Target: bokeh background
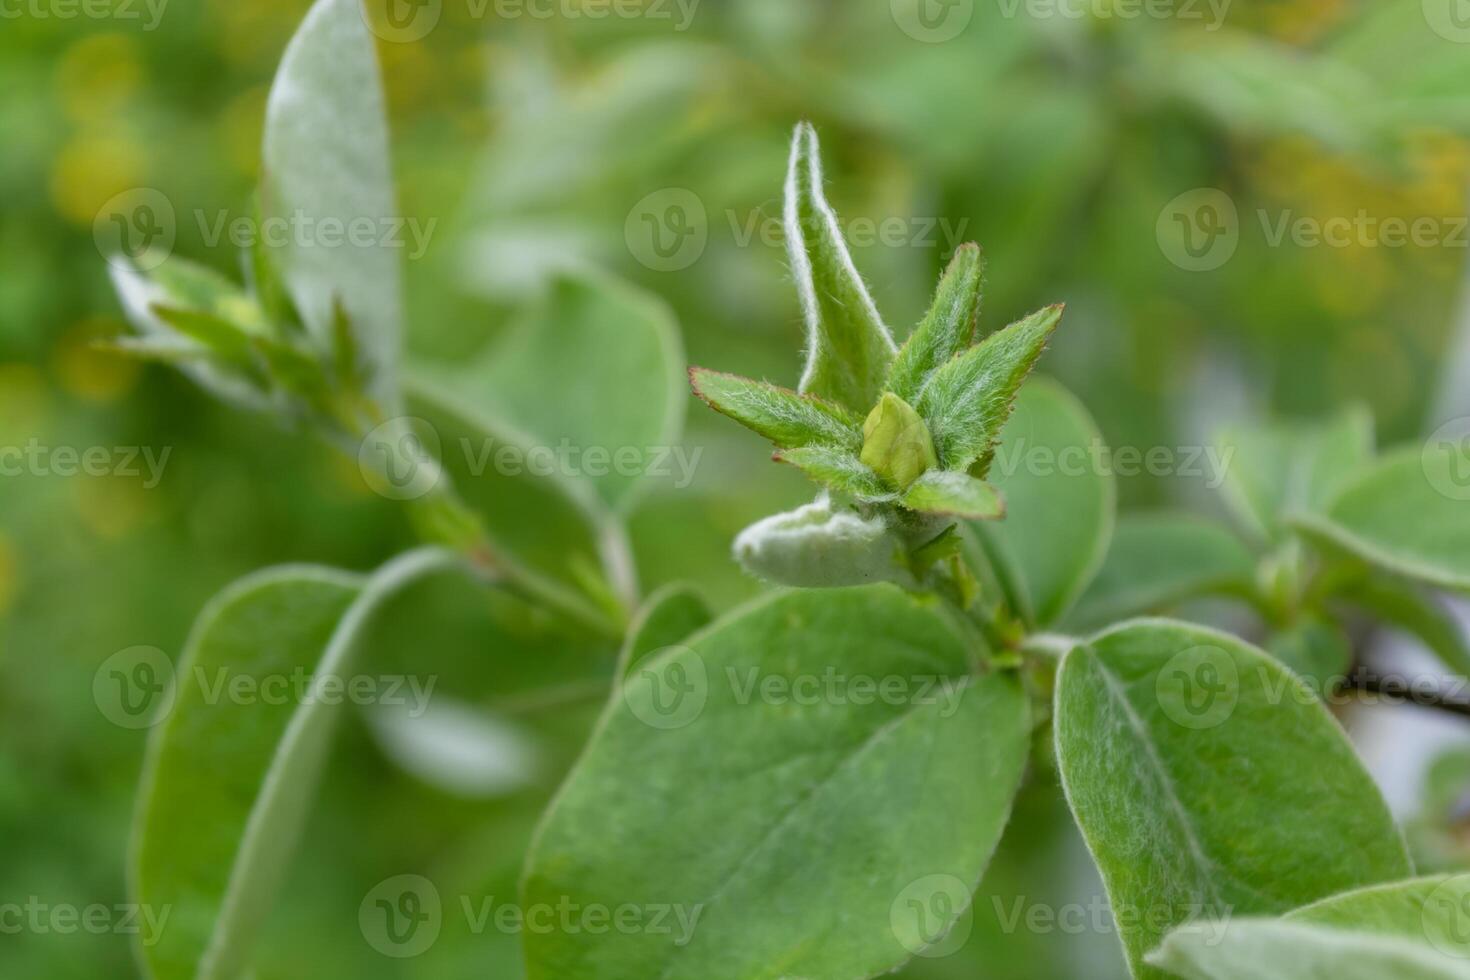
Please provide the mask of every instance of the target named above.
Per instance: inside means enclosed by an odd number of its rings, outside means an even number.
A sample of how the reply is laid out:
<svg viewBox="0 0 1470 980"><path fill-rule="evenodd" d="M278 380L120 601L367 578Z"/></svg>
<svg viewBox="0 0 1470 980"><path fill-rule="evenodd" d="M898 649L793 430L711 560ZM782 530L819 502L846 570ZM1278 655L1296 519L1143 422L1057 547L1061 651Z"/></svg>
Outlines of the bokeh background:
<svg viewBox="0 0 1470 980"><path fill-rule="evenodd" d="M1470 407L1470 348L1458 331L1470 241L1470 8L1456 0L1187 0L1145 6L1124 0L646 0L603 18L598 0L512 3L424 0L438 21L422 38L385 37L380 45L393 121L395 163L405 213L436 222L427 252L409 263L410 358L426 364L464 360L489 342L560 266L598 265L664 297L677 313L690 361L792 384L799 371L800 318L779 240L772 238L791 125L808 117L822 133L833 205L853 229L890 227L853 250L888 320L903 332L917 320L951 248L981 241L991 262L983 325L991 329L1048 302L1068 302L1067 321L1043 368L1079 393L1114 446L1197 446L1221 423L1260 416L1313 417L1356 401L1372 408L1383 446L1416 438ZM198 608L231 579L266 565L302 560L368 570L413 539L400 508L366 491L355 465L309 438L218 404L175 373L102 354L92 344L124 330L93 230L109 199L137 187L159 190L178 209L176 252L238 276L239 256L207 233L216 216L249 214L268 84L308 0L115 0L95 17L62 0L0 2L0 444L169 449L163 480L31 474L0 480L0 902L124 903L128 824L146 733L114 727L92 699L98 665L127 646L153 645L176 657ZM585 738L611 666L611 650L585 649L522 607L485 608L434 582L396 602L371 644L378 662L432 674L477 717L467 731L509 747L502 781L468 790L399 760L372 724L347 724L256 977L518 977L517 938L449 927L431 952L410 962L385 959L362 940L357 904L377 880L406 870L431 875L444 893L512 899L521 855L536 817ZM1013 903L1094 906L1102 895L1042 766L976 904L974 935L958 955L908 968L911 977L1117 976L1122 962L1106 929L1005 929ZM645 584L692 579L723 609L758 590L728 559L728 540L755 517L799 503L809 491L754 439L691 403L685 443L704 452L692 488L657 487L635 517L632 535ZM136 977L126 935L0 934L0 976L48 978ZM1123 478L1122 507L1213 506L1198 479ZM676 200L697 244L665 256L649 237ZM1333 219L1358 228L1336 244L1276 232ZM1371 227L1427 219L1422 240L1394 246ZM1452 799L1467 773L1452 761L1439 767L1434 792ZM1461 860L1452 835L1439 834L1447 861ZM547 512L516 498L531 527Z"/></svg>

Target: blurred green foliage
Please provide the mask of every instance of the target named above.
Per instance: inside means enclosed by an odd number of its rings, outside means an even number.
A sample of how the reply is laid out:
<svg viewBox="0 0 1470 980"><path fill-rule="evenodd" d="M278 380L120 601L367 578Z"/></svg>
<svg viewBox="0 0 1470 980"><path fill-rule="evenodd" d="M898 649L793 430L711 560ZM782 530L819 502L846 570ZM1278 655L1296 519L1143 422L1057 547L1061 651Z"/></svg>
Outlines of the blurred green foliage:
<svg viewBox="0 0 1470 980"><path fill-rule="evenodd" d="M913 37L908 0L705 0L682 31L679 16L590 19L570 0L549 20L445 0L439 26L419 42L382 44L404 212L437 223L427 253L408 264L412 356L425 365L463 360L505 329L556 269L594 263L665 297L677 312L690 361L792 385L801 322L775 223L790 127L808 117L822 134L833 203L855 237L855 258L900 337L914 325L953 247L977 239L989 256L986 330L1050 302L1068 302L1067 327L1045 364L1086 401L1112 446L1192 445L1236 415L1312 416L1356 400L1373 408L1383 445L1420 433L1459 303L1470 152L1470 46L1435 31L1420 0L1285 0L1228 6L1223 24L1178 16L1128 19L1102 1L1086 17L1032 16L1030 4L977 0L966 28L940 44ZM232 578L267 564L302 560L369 569L413 538L399 509L367 492L352 461L216 403L171 372L108 357L89 345L123 330L92 226L109 198L135 187L159 189L177 210L177 252L237 276L239 255L209 233L219 214L249 215L267 85L307 0L174 0L157 20L62 18L56 0L8 10L0 40L0 201L0 444L170 448L163 481L7 474L0 523L0 836L6 843L0 902L123 903L123 856L145 734L112 727L91 700L93 673L116 650L147 643L176 655L199 606ZM432 875L443 893L510 897L532 824L591 727L614 651L581 649L527 609L470 607L433 582L396 603L373 641L373 662L436 674L458 700L494 706L533 735L543 754L531 787L495 800L461 800L391 765L361 724L347 726L257 977L514 977L516 937L467 934L457 916L429 956L389 962L361 941L355 910L375 881L408 870ZM754 518L803 501L806 483L729 424L692 407L685 442L704 451L693 487L656 489L632 522L644 586L690 578L722 609L756 591L728 559L730 538ZM1105 976L1122 968L1112 936L1003 929L996 911L1015 902L1101 901L1042 764L975 908L976 931L961 955L910 967L911 977ZM0 936L0 975L53 978L134 976L126 936L30 934ZM1222 190L1238 211L1236 252L1219 267L1198 273L1170 261L1170 203L1201 187ZM1396 248L1360 237L1341 247L1272 239L1282 220L1359 217L1434 221L1440 239ZM694 261L666 269L647 237L675 189L706 242ZM1135 477L1120 482L1124 507L1195 497L1192 481Z"/></svg>

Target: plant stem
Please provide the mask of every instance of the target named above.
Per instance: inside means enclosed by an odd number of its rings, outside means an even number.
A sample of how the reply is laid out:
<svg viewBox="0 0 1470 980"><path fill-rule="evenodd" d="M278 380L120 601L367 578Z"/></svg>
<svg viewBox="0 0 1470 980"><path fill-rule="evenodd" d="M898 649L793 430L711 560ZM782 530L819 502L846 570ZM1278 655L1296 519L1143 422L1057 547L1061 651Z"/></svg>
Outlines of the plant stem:
<svg viewBox="0 0 1470 980"><path fill-rule="evenodd" d="M630 616L636 610L640 601L640 592L637 569L626 527L618 516L610 516L598 523L598 544L602 566L615 595Z"/></svg>
<svg viewBox="0 0 1470 980"><path fill-rule="evenodd" d="M1402 701L1470 719L1470 701L1452 696L1441 690L1424 690L1401 679L1380 675L1359 664L1346 678L1339 690L1376 695L1395 701Z"/></svg>
<svg viewBox="0 0 1470 980"><path fill-rule="evenodd" d="M417 478L421 476L430 489L420 497L407 499L413 524L420 538L427 543L445 546L463 554L488 584L498 584L554 611L598 636L617 641L622 640L623 628L594 603L552 579L521 564L504 552L488 533L480 517L461 500L448 473L438 461L415 447L406 451L403 441L393 440L384 444L403 457L397 461Z"/></svg>

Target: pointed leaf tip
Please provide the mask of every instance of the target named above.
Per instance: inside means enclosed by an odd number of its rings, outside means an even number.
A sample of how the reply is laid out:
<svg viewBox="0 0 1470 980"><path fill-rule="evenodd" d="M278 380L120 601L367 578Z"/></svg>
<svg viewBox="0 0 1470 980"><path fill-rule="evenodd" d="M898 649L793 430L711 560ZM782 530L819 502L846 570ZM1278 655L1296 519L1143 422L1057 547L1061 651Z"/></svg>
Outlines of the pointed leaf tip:
<svg viewBox="0 0 1470 980"><path fill-rule="evenodd" d="M981 303L985 266L983 251L974 243L967 243L958 249L939 283L930 309L898 354L888 376L888 389L911 401L915 400L934 371L971 346Z"/></svg>
<svg viewBox="0 0 1470 980"><path fill-rule="evenodd" d="M930 426L943 469L959 471L977 467L976 475L982 477L989 465L1002 428L1011 411L1018 392L1040 356L1060 320L1063 308L1059 304L1039 311L987 337L983 342L948 361L934 372L922 393L917 408Z"/></svg>
<svg viewBox="0 0 1470 980"><path fill-rule="evenodd" d="M695 394L716 410L769 439L781 448L794 448L811 445L845 447L856 453L861 447L862 437L859 419L839 406L765 382L697 367L689 370L690 381Z"/></svg>
<svg viewBox="0 0 1470 980"><path fill-rule="evenodd" d="M792 144L785 193L784 220L788 254L806 325L807 359L798 391L826 398L863 413L877 400L897 348L851 258L836 216L825 197L817 134L809 122L797 125Z"/></svg>
<svg viewBox="0 0 1470 980"><path fill-rule="evenodd" d="M792 449L779 450L773 457L775 461L794 465L810 478L830 490L866 502L879 502L893 499L894 493L872 469L850 450L823 446L808 446Z"/></svg>
<svg viewBox="0 0 1470 980"><path fill-rule="evenodd" d="M979 520L998 520L1005 515L1005 500L997 488L962 472L930 470L911 485L900 501L906 508L928 514Z"/></svg>

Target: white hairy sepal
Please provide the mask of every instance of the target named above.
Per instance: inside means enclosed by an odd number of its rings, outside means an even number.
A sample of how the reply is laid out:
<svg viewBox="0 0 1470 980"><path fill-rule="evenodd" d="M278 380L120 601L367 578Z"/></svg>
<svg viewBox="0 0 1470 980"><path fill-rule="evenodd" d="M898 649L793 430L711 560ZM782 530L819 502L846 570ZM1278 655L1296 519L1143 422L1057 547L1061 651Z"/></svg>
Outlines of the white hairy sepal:
<svg viewBox="0 0 1470 980"><path fill-rule="evenodd" d="M775 584L809 589L852 586L888 581L913 589L917 584L906 563L903 542L879 517L864 518L852 510L834 505L825 493L809 505L764 519L743 530L734 541L734 555L748 573Z"/></svg>

